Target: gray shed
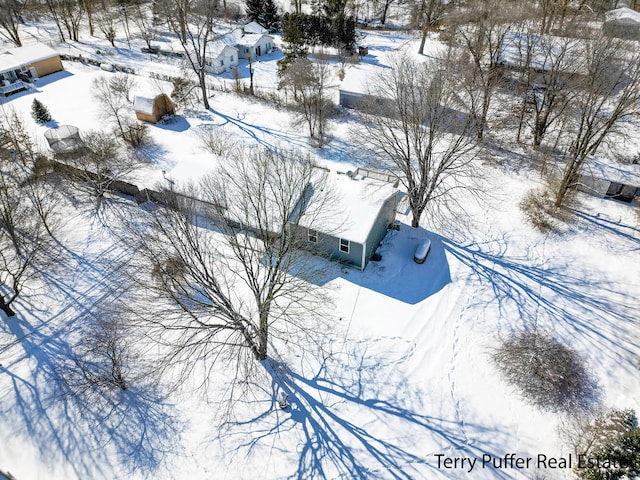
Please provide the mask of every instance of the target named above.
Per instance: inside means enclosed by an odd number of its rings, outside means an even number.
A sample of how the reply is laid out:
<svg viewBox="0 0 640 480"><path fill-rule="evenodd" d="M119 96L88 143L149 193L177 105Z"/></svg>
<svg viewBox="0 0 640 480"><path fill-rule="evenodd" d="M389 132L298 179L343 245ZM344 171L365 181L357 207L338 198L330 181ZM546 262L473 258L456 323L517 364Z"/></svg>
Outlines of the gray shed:
<svg viewBox="0 0 640 480"><path fill-rule="evenodd" d="M640 40L640 12L638 12L629 8L624 7L609 11L605 15L605 20L603 24L603 32L607 35L614 37L632 40Z"/></svg>

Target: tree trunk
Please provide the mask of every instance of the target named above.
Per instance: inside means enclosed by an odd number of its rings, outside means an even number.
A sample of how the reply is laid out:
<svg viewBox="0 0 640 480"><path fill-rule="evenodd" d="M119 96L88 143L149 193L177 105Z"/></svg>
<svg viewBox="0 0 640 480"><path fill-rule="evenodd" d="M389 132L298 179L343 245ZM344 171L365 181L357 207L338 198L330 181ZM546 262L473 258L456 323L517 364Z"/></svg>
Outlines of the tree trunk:
<svg viewBox="0 0 640 480"><path fill-rule="evenodd" d="M15 311L11 308L11 304L15 298L15 297L7 301L5 300L3 296L0 295L0 310L2 310L8 317L12 317L15 316Z"/></svg>
<svg viewBox="0 0 640 480"><path fill-rule="evenodd" d="M268 334L269 336L268 327L269 327L268 320L268 311L266 312L261 312L260 317L260 322L258 334L258 344L256 352L256 356L259 361L265 360L267 358L268 348Z"/></svg>
<svg viewBox="0 0 640 480"><path fill-rule="evenodd" d="M419 54L423 55L424 48L428 34L428 30L426 26L422 28L421 42L420 43L419 50Z"/></svg>
<svg viewBox="0 0 640 480"><path fill-rule="evenodd" d="M208 100L207 90L206 83L206 77L204 69L201 69L200 73L199 74L199 82L202 94L203 104L203 105L205 109L209 109L210 107Z"/></svg>
<svg viewBox="0 0 640 480"><path fill-rule="evenodd" d="M388 9L391 3L389 0L386 0L384 6L380 20L382 25L384 25L386 22L386 18L388 11Z"/></svg>
<svg viewBox="0 0 640 480"><path fill-rule="evenodd" d="M250 93L253 97L254 93L254 84L253 80L254 76L254 71L252 67L252 60L250 55L248 59L249 64L250 84Z"/></svg>

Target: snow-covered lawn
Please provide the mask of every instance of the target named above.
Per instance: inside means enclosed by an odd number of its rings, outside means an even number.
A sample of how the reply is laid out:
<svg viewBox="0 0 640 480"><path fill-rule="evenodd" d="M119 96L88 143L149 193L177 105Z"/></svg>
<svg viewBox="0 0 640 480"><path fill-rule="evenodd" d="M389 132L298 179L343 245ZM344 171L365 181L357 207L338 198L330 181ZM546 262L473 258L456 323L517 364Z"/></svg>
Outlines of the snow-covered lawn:
<svg viewBox="0 0 640 480"><path fill-rule="evenodd" d="M282 478L532 478L539 454L556 457L569 453L559 442L556 428L562 415L535 410L503 381L490 358L501 337L521 328L546 330L580 353L598 382L603 405L640 409L640 331L637 321L640 286L640 238L635 213L629 205L582 195L569 229L561 235L541 235L526 224L517 204L527 191L540 183L539 173L530 169L519 156L504 150L500 164L478 158L477 169L486 193L479 203L470 197L465 209L442 226L426 219L423 229L411 230L408 216L399 214L400 231L390 231L379 251L383 260L370 263L364 272L329 264L323 287L335 297L335 312L329 326L317 325L317 334L306 345L276 345L279 362L266 369L252 395L235 405L232 415L222 418L229 371L214 371L207 399L191 393L188 386L165 397L144 390L128 403L131 420L115 426L90 409L91 421L80 417L81 410L56 396L57 367L68 353L73 332L81 327L84 309L99 301L118 276L110 270L112 260L127 255L96 216L81 206L61 205L59 214L65 221L60 237L68 248L64 261L51 270L48 284L33 285L16 307L18 318L0 322L0 468L20 479L75 478L277 479ZM209 112L196 108L185 111L173 124L149 126L155 145L149 149L151 165L135 179L142 186L193 179L226 160L203 151L197 132L204 125L215 125L245 146L267 145L308 150L329 168L347 170L359 159L357 142L351 136L349 112L332 122L332 142L320 151L311 148L303 131L291 124L291 113L243 96L215 93ZM39 81L36 89L3 100L2 108L20 111L40 142L45 128L32 122L29 113L33 97L47 105L57 125L72 124L84 131L102 128L99 103L92 97L91 80L109 74L94 67L65 63L66 70ZM417 39L375 32L367 38L375 69L401 44ZM500 458L511 452L534 459L527 469L481 467L483 454ZM142 96L171 91L168 84L140 76L137 87ZM443 456L479 458L471 474L464 468L446 468ZM427 234L432 242L431 252L423 265L413 263L414 248ZM290 408L281 411L273 398L288 393ZM550 469L547 478L564 478L568 469ZM269 69L256 76L266 79L276 66L265 61Z"/></svg>

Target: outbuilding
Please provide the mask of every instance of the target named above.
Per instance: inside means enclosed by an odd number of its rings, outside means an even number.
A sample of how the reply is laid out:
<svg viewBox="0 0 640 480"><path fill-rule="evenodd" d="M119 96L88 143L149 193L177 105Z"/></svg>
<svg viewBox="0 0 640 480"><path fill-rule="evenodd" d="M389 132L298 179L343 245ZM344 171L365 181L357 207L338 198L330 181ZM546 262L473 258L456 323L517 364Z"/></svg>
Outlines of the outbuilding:
<svg viewBox="0 0 640 480"><path fill-rule="evenodd" d="M640 40L640 12L638 12L629 8L623 7L606 12L605 16L605 20L603 24L603 32L607 35L614 37L630 40Z"/></svg>
<svg viewBox="0 0 640 480"><path fill-rule="evenodd" d="M134 108L137 119L143 121L154 123L160 121L163 116L175 113L174 105L169 97L165 94L160 94L153 98L138 96L134 97Z"/></svg>

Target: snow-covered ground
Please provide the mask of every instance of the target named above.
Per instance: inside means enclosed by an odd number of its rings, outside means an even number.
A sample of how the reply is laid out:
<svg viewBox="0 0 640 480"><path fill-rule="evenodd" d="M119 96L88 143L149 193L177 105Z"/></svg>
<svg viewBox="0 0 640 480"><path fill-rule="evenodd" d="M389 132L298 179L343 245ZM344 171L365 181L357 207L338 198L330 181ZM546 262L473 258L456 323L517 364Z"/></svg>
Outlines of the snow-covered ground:
<svg viewBox="0 0 640 480"><path fill-rule="evenodd" d="M214 371L207 398L190 393L188 386L165 397L148 390L130 403L129 421L116 426L89 407L88 414L56 396L56 368L69 352L72 333L81 327L83 308L100 300L113 280L112 261L127 255L91 212L79 205L61 205L59 215L65 221L60 235L68 249L66 260L52 269L48 285L34 286L19 301L17 318L0 322L0 468L21 479L76 478L276 479L285 478L471 478L486 479L532 478L538 469L538 454L556 457L569 453L558 440L557 425L563 416L534 409L504 382L489 357L501 337L517 329L537 327L549 332L581 354L598 382L603 405L640 409L640 331L637 321L640 286L640 240L637 216L630 205L581 195L571 225L563 234L541 235L525 223L518 204L527 191L541 183L539 173L527 165L525 156L502 149L492 161L477 160L478 179L486 193L477 201L471 196L463 211L444 226L425 219L424 228L412 230L408 216L399 213L400 231L390 231L381 248L382 261L370 263L364 272L329 264L323 286L335 299L335 311L329 328L318 326L318 335L304 346L278 346L281 363L264 372L261 386L223 418L228 371ZM320 151L309 146L305 132L291 124L291 113L241 95L214 93L209 112L193 107L170 124L149 126L155 145L148 152L153 163L135 179L142 185L196 178L223 160L202 150L197 132L202 126L215 125L244 145L288 146L308 151L329 168L347 170L360 159L349 112L331 122L332 141ZM29 115L33 97L47 105L57 125L72 124L84 131L101 128L100 106L92 96L91 81L112 74L77 63L65 63L65 70L38 81L37 88L2 100L2 109L21 112L31 131L43 144L45 127L34 124ZM366 38L371 57L356 68L368 68L371 74L387 65L388 56L408 42L414 51L418 39L404 34L376 32ZM527 469L482 467L483 455L501 458L512 452L532 460ZM138 92L144 95L171 91L168 84L138 75ZM413 263L413 251L426 234L432 241L431 253L423 265ZM256 79L275 79L275 59L264 59ZM449 469L445 458L478 458L471 474L467 463ZM155 70L146 57L122 56L142 71ZM289 393L290 408L281 411L274 401L274 394ZM546 478L569 478L569 469L545 469Z"/></svg>

